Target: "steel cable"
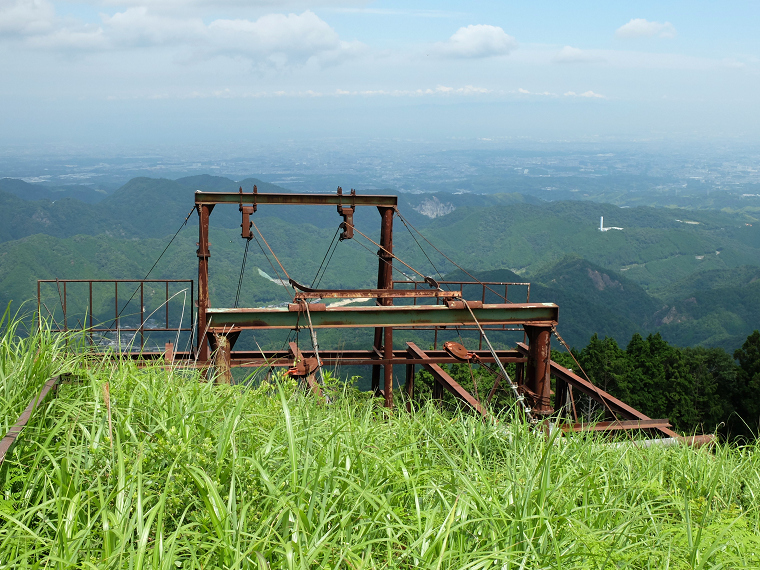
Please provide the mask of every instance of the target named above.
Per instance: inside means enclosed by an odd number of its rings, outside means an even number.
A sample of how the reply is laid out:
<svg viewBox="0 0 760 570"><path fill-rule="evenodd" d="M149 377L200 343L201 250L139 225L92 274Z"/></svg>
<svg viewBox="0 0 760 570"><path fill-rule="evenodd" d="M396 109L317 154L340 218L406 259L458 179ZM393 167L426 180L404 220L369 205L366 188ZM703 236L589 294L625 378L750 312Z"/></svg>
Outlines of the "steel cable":
<svg viewBox="0 0 760 570"><path fill-rule="evenodd" d="M236 295L234 306L234 308L238 308L239 298L245 270L250 241L250 239L247 239L246 242L243 259L242 261L239 279Z"/></svg>
<svg viewBox="0 0 760 570"><path fill-rule="evenodd" d="M253 236L262 253L267 260L274 273L277 278L277 280L285 289L288 296L291 297L291 291L289 291L285 281L281 278L274 265L265 251L262 246L255 234Z"/></svg>
<svg viewBox="0 0 760 570"><path fill-rule="evenodd" d="M398 215L406 225L407 221L411 227L432 247L447 260L471 278L499 297L505 300L505 302L509 302L506 296L499 293L484 283L451 259L426 238L411 222L408 222L400 212L397 212Z"/></svg>
<svg viewBox="0 0 760 570"><path fill-rule="evenodd" d="M464 303L471 315L475 323L486 341L490 351L503 376L509 383L514 393L516 400L521 406L529 422L534 422L531 413L531 408L525 404L525 399L523 395L519 393L515 385L507 373L503 365L497 355L487 336L485 334L481 326L468 303L465 300Z"/></svg>
<svg viewBox="0 0 760 570"><path fill-rule="evenodd" d="M184 221L161 253L145 276L142 281L146 280L161 259L173 242L182 229L185 227L190 217L196 209L197 204L187 215ZM140 288L139 284L128 300L124 305L108 328L111 329L126 308L132 300ZM143 308L141 307L141 313Z"/></svg>
<svg viewBox="0 0 760 570"><path fill-rule="evenodd" d="M311 288L313 288L319 274L330 251L337 236L340 231L341 227L338 227L326 251L322 261L319 267L311 284ZM329 260L328 263L329 266ZM321 283L321 278L320 281Z"/></svg>

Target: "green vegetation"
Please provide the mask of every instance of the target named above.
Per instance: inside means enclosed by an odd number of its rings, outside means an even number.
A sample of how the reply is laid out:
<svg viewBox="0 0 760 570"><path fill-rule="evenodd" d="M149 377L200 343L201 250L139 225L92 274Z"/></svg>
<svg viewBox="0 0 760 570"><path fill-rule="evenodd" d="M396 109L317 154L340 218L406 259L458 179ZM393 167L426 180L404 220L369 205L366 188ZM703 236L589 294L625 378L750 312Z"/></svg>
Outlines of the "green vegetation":
<svg viewBox="0 0 760 570"><path fill-rule="evenodd" d="M741 369L727 352L719 348L680 348L669 344L658 334L643 338L636 333L623 351L612 338L599 339L595 334L588 345L576 355L583 369L597 385L653 418L669 418L675 429L682 433L709 433L717 431L729 437L756 436L760 425L760 416L755 404L760 398L759 393L741 380Z"/></svg>
<svg viewBox="0 0 760 570"><path fill-rule="evenodd" d="M572 345L583 346L594 333L625 343L635 334L661 333L664 339L679 346L719 347L733 351L760 322L760 226L754 214L637 206L625 208L585 201L544 202L514 194L478 195L442 194L400 194L400 212L447 255L482 279L533 282L532 300L557 302L561 308L560 331ZM142 278L191 209L195 189L235 191L241 185L248 193L256 183L261 191L288 191L252 178L240 182L204 175L175 180L135 178L94 205L70 198L30 201L20 199L17 181L0 180L0 306L34 297L38 278ZM254 219L294 279L310 284L340 221L333 208L284 207L259 208ZM211 217L211 303L219 307L233 304L243 253L238 208L218 206ZM339 245L321 284L330 287L364 287L374 285L377 247L358 236ZM286 301L285 291L259 272L278 277L255 243L251 244L240 303L252 307ZM195 277L197 229L195 214L150 277L191 279ZM401 222L397 219L393 251L425 275L452 274L457 269L416 236L435 265L435 269ZM413 209L432 197L458 208L450 214L430 220ZM357 210L356 226L374 237L380 219L373 207ZM113 300L106 291L96 292L96 317L104 321ZM625 227L624 231L598 232L599 215L610 225ZM47 305L54 314L58 291L50 291Z"/></svg>
<svg viewBox="0 0 760 570"><path fill-rule="evenodd" d="M39 409L0 471L0 560L3 568L437 568L751 568L760 566L760 447L717 445L711 450L637 445L626 439L613 443L590 435L549 436L505 415L488 423L462 412L446 413L429 404L412 413L384 410L346 385L332 382L332 405L321 404L286 380L224 386L201 382L194 371L101 362L70 361L59 344L52 345L43 334L19 338L14 324L5 319L2 334L2 390L26 381L33 392L40 380L29 369L38 359L48 363L45 375L77 369L81 383L61 386L58 396ZM5 424L12 422L17 406L0 408Z"/></svg>
<svg viewBox="0 0 760 570"><path fill-rule="evenodd" d="M595 385L652 418L668 418L675 431L685 435L716 433L726 440L752 440L760 434L760 332L754 331L732 355L721 348L690 347L682 348L668 343L658 333L644 337L635 333L626 347L621 348L614 338L593 335L586 347L569 354L553 343L552 359L582 376L586 374ZM480 367L463 363L443 366L454 379L472 394L478 393L483 397L491 391L494 379L491 372ZM605 410L580 393L576 393L576 412L587 422L602 421ZM415 375L415 391L424 398L431 393L434 377L423 370ZM495 393L493 402L496 408L512 402L510 391L504 388ZM447 392L443 399L451 411L457 407L457 400ZM508 365L508 372L514 378L514 365Z"/></svg>

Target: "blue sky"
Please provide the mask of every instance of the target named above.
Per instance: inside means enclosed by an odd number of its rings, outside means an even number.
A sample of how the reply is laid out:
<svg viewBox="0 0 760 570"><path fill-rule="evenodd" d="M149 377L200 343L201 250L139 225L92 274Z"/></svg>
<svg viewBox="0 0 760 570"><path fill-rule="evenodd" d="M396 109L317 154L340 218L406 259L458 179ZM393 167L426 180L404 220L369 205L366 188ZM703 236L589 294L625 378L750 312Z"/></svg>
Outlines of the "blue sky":
<svg viewBox="0 0 760 570"><path fill-rule="evenodd" d="M203 0L111 0L76 2L41 0L0 0L0 145L50 143L200 144L223 141L334 137L390 138L525 137L552 140L587 138L707 140L725 138L758 142L760 79L760 5L756 2L415 2Z"/></svg>

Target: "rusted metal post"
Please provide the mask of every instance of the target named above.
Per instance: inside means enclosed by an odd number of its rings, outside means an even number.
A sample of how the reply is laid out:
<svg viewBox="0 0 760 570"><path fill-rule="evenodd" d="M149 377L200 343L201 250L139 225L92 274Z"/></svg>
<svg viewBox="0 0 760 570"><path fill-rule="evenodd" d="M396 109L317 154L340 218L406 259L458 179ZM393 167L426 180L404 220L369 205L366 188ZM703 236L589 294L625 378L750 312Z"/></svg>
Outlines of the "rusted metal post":
<svg viewBox="0 0 760 570"><path fill-rule="evenodd" d="M214 335L216 347L215 364L217 373L215 379L216 383L223 384L231 384L232 377L231 372L231 355L230 342L226 335Z"/></svg>
<svg viewBox="0 0 760 570"><path fill-rule="evenodd" d="M407 411L410 412L412 411L412 402L414 398L414 386L415 364L406 364L406 375L407 403Z"/></svg>
<svg viewBox="0 0 760 570"><path fill-rule="evenodd" d="M165 313L166 317L165 322L165 328L168 329L169 327L169 281L167 280L165 284L166 295L165 296Z"/></svg>
<svg viewBox="0 0 760 570"><path fill-rule="evenodd" d="M93 325L93 293L92 288L93 290L92 280L89 283L89 333L90 345L94 345L93 339L93 335L92 331Z"/></svg>
<svg viewBox="0 0 760 570"><path fill-rule="evenodd" d="M379 392L380 369L380 365L372 365L371 390L375 396ZM383 333L383 327L375 328L373 345L376 353L382 345ZM379 358L379 354L375 355Z"/></svg>
<svg viewBox="0 0 760 570"><path fill-rule="evenodd" d="M174 344L170 342L166 343L165 342L164 360L166 365L165 368L166 370L170 370L174 359Z"/></svg>
<svg viewBox="0 0 760 570"><path fill-rule="evenodd" d="M140 325L140 352L142 353L144 346L144 318L145 314L144 303L144 282L140 282L140 318L141 316Z"/></svg>
<svg viewBox="0 0 760 570"><path fill-rule="evenodd" d="M38 331L41 331L42 327L41 310L41 283L38 279L37 285L37 289L38 311Z"/></svg>
<svg viewBox="0 0 760 570"><path fill-rule="evenodd" d="M385 327L384 332L384 359L389 362L383 365L384 371L384 391L385 405L388 409L393 407L393 364L390 363L394 357L393 352L393 327Z"/></svg>
<svg viewBox="0 0 760 570"><path fill-rule="evenodd" d="M209 358L209 350L206 332L207 324L206 311L209 307L208 272L208 260L210 255L208 238L209 224L209 217L214 205L200 204L197 208L199 219L199 238L197 254L198 260L198 292L197 347L198 361L207 362Z"/></svg>
<svg viewBox="0 0 760 570"><path fill-rule="evenodd" d="M64 280L63 287L63 304L62 302L63 316L64 330L66 331L68 330L67 315L67 290L66 283Z"/></svg>
<svg viewBox="0 0 760 570"><path fill-rule="evenodd" d="M556 382L554 404L554 408L557 410L560 417L567 417L570 415L567 410L568 398L568 384L563 380L556 378Z"/></svg>
<svg viewBox="0 0 760 570"><path fill-rule="evenodd" d="M392 253L393 249L392 230L395 208L378 206L381 217L381 227L380 244L381 248L378 252L379 259L378 272L378 289L393 289L392 265L393 259ZM393 360L393 330L391 326L383 329L376 329L375 333L376 349L381 350L378 342L382 339L384 347L384 360L389 361ZM393 381L393 366L390 362L383 364L384 375L384 389L385 407L393 407L392 385ZM380 298L377 303L384 306L389 306L393 304L392 298ZM373 369L373 381L378 374ZM383 331L382 336L377 333L381 330Z"/></svg>
<svg viewBox="0 0 760 570"><path fill-rule="evenodd" d="M553 413L550 398L551 391L550 386L551 358L550 347L551 327L546 326L524 325L524 329L529 341L529 348L526 375L526 388L537 395L533 407L534 414L547 415Z"/></svg>

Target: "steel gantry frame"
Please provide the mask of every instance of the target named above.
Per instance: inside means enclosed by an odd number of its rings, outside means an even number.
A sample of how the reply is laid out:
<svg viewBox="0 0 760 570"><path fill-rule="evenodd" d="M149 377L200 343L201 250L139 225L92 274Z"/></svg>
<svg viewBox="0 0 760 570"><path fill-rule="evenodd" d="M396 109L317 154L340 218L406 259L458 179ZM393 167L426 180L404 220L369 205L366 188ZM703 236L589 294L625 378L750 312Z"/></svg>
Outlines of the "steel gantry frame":
<svg viewBox="0 0 760 570"><path fill-rule="evenodd" d="M196 355L200 363L210 363L213 354L223 382L233 365L284 365L298 355L276 353L255 355L232 350L242 330L291 329L310 328L374 328L374 338L372 351L322 351L322 362L372 363L372 390L382 395L386 406L393 407L393 365L406 365L408 377L417 363L434 370L433 374L439 384L470 405L463 389L447 375L443 376L437 364L457 361L442 351L422 351L411 343L406 351L393 350L393 331L397 328L434 328L485 325L523 326L529 339L527 358L513 351L478 351L481 362L510 361L527 364L525 383L528 393L538 396L531 403L534 414L548 415L553 412L550 401L550 333L558 320L558 306L552 303L487 303L462 299L461 291L444 291L431 279L431 289L394 289L393 272L393 219L398 207L397 196L344 194L340 188L335 194L259 193L254 185L253 192L195 192L195 204L199 218L198 261L198 330ZM380 215L380 236L378 252L377 290L311 290L291 281L297 291L287 308L212 308L209 299L209 218L216 205L237 204L243 215L243 238L250 232L250 217L263 205L301 205L334 206L343 219L341 239L352 239L354 231L353 215L357 207L376 207ZM336 298L341 297L367 297L376 299L376 306L333 307L320 303L308 303L309 299ZM431 298L444 302L436 305L394 305L394 298ZM407 378L407 386L413 386L412 378ZM383 381L380 386L381 368Z"/></svg>
<svg viewBox="0 0 760 570"><path fill-rule="evenodd" d="M315 394L322 394L315 375L324 365L368 365L372 366L372 390L383 397L386 407L393 407L393 366L406 366L406 387L410 403L414 397L415 366L420 366L433 376L433 398L441 398L445 389L480 415L488 415L483 401L463 388L439 365L463 362L485 366L495 375L495 382L484 402L490 402L499 386L510 389L529 419L536 420L553 414L564 431L592 430L610 432L635 429L665 437L664 442L710 443L712 436L681 437L671 430L667 419L652 419L551 360L551 334L568 348L556 330L559 309L556 304L530 302L530 283L501 283L474 281L439 281L425 276L393 255L393 219L397 212L408 228L409 224L398 211L397 196L344 194L340 187L335 194L259 193L255 185L252 192L195 192L195 209L199 218L197 313L195 336L197 345L193 351L179 352L168 342L163 353L145 351L142 341L140 353L102 354L141 361L159 360L169 367L175 363L214 371L216 381L231 382L231 367L288 367L288 373L305 380ZM216 205L237 204L242 215L241 238L254 239L251 217L261 205L301 205L334 206L342 219L340 240L353 239L355 231L378 247L377 289L310 289L291 279L280 264L294 290L292 302L281 308L243 308L211 307L209 295L209 218ZM310 328L315 350L302 352L296 343L289 343L289 350L232 350L242 330L297 329ZM374 328L372 349L335 350L330 348L317 350L315 328ZM93 326L92 284L103 280L39 280L38 285L39 323L42 327L41 307L45 308L40 289L44 283L54 283L64 291L59 294L63 314L67 317L66 282L89 283L88 303L90 319L89 333L119 330L118 280L107 280L115 286L115 327ZM426 351L409 341L404 349L393 346L394 329L435 330L434 348ZM376 207L380 215L380 236L378 244L354 226L353 213L360 207ZM454 341L444 342L444 350L438 349L438 332L448 328L479 333L478 349L471 351ZM581 394L597 402L604 410L599 422L580 424L573 393ZM515 350L495 350L486 335L486 331L523 330L525 342L518 342ZM169 327L168 286L177 280L151 280L147 278L128 282L137 283L142 306L144 284L166 283L165 327L154 332L177 330ZM394 259L424 278L419 281L393 281ZM330 306L320 301L337 298L375 299L375 306ZM507 297L508 286L527 286L526 303L510 302ZM473 284L483 287L478 300L464 299L465 286L470 295ZM515 380L507 376L504 363L515 364ZM486 303L486 289L490 290L497 303ZM556 378L556 393L552 403L551 377ZM142 333L146 323L144 315L135 331ZM26 418L22 413L17 429L22 429ZM4 439L7 444L15 437L12 432ZM62 330L71 330L65 317ZM504 287L504 296L492 287ZM258 235L269 246L257 226ZM407 302L394 305L396 299Z"/></svg>

